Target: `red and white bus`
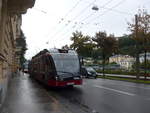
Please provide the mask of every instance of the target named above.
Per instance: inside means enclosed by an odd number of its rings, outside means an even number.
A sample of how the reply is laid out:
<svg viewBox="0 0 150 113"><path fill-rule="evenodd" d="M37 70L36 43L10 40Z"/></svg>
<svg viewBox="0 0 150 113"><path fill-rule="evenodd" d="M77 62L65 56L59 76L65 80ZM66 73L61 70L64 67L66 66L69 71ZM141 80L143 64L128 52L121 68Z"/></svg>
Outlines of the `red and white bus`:
<svg viewBox="0 0 150 113"><path fill-rule="evenodd" d="M80 67L81 69L79 58L77 54L74 50L70 50L54 49L49 49L51 50L44 49L44 50L40 52L32 58L31 62L29 64L29 72L30 76L50 86L66 86L81 85L82 83L82 77L80 71Z"/></svg>

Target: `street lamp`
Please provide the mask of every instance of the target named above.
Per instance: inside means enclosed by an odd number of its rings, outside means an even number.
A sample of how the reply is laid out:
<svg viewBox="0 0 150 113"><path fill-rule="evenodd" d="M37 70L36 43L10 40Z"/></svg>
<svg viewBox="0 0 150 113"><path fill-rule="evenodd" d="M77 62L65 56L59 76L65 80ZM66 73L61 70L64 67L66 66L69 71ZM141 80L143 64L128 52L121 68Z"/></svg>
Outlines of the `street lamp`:
<svg viewBox="0 0 150 113"><path fill-rule="evenodd" d="M92 8L92 10L98 11L99 10L98 6L94 5Z"/></svg>

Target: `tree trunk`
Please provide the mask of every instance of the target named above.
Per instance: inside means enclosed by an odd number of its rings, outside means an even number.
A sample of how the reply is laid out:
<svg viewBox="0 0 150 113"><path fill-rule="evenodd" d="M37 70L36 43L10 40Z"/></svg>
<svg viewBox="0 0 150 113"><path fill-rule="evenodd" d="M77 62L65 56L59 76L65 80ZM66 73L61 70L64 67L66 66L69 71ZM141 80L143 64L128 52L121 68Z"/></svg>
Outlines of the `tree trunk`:
<svg viewBox="0 0 150 113"><path fill-rule="evenodd" d="M138 80L140 76L139 69L139 48L137 44L136 49L137 49L136 52L136 79Z"/></svg>
<svg viewBox="0 0 150 113"><path fill-rule="evenodd" d="M137 40L136 40L136 79L138 80L140 75L139 74L139 45L138 40ZM137 15L135 15L135 31L136 35L135 33L136 38L137 39L138 39L138 19Z"/></svg>
<svg viewBox="0 0 150 113"><path fill-rule="evenodd" d="M144 73L145 81L147 78L147 54L146 56L147 51L145 49L144 54Z"/></svg>
<svg viewBox="0 0 150 113"><path fill-rule="evenodd" d="M105 56L103 51L103 61L102 65L103 69L103 76L105 79Z"/></svg>

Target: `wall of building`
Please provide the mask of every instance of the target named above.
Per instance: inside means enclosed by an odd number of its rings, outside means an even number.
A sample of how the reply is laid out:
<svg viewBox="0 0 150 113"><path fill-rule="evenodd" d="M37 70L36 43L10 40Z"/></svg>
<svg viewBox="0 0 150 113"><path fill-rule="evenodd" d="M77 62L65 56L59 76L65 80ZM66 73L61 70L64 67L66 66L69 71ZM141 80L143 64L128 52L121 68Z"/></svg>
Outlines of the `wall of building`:
<svg viewBox="0 0 150 113"><path fill-rule="evenodd" d="M130 69L131 69L134 62L135 62L135 58L132 57L128 55L116 55L109 58L109 63L110 63L114 62L120 65L121 66L123 67L121 68Z"/></svg>
<svg viewBox="0 0 150 113"><path fill-rule="evenodd" d="M141 53L139 56L140 63L143 63L145 60L145 53ZM150 52L147 52L146 55L146 60L149 60L150 62Z"/></svg>
<svg viewBox="0 0 150 113"><path fill-rule="evenodd" d="M16 58L15 52L16 50L15 40L20 37L21 28L21 24L22 20L21 15L22 11L24 14L28 8L32 6L33 6L34 2L31 2L34 0L27 0L29 1L23 0L21 0L21 3L25 3L25 5L21 4L24 6L22 7L18 4L20 0L0 0L0 106L1 108L2 104L4 101L7 91L7 89L9 81L12 77L12 76L17 69L16 67L17 63L15 58Z"/></svg>
<svg viewBox="0 0 150 113"><path fill-rule="evenodd" d="M6 76L7 73L9 73L9 69L8 64L6 60L6 57L3 55L8 53L6 51L6 46L8 46L4 44L5 40L4 39L6 38L5 31L6 27L5 26L6 22L6 18L7 12L5 8L4 7L6 6L7 2L3 0L2 2L1 0L1 7L0 12L1 10L1 15L0 19L1 17L0 23L0 27L1 25L0 30L0 53L1 57L0 64L0 106L4 100L5 94L6 96L7 84L8 80Z"/></svg>

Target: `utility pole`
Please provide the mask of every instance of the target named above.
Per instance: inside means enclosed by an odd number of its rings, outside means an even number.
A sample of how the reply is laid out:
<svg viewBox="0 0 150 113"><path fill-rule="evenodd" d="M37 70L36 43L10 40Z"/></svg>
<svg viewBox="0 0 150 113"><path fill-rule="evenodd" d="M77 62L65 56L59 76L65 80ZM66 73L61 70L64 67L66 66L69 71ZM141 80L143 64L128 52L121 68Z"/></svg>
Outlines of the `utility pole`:
<svg viewBox="0 0 150 113"><path fill-rule="evenodd" d="M146 47L143 49L145 49L144 52L144 77L146 81L147 78L147 52ZM145 46L148 46L145 44L147 43L145 38L144 41Z"/></svg>
<svg viewBox="0 0 150 113"><path fill-rule="evenodd" d="M136 77L138 80L140 76L139 69L139 46L138 37L139 39L138 34L138 17L139 16L135 15L135 32L136 46Z"/></svg>
<svg viewBox="0 0 150 113"><path fill-rule="evenodd" d="M144 29L144 35L145 33L144 40L144 45L143 43L144 49L144 77L146 81L147 77L147 37L148 39L147 34L147 30L148 26L146 22L145 27L147 29Z"/></svg>

